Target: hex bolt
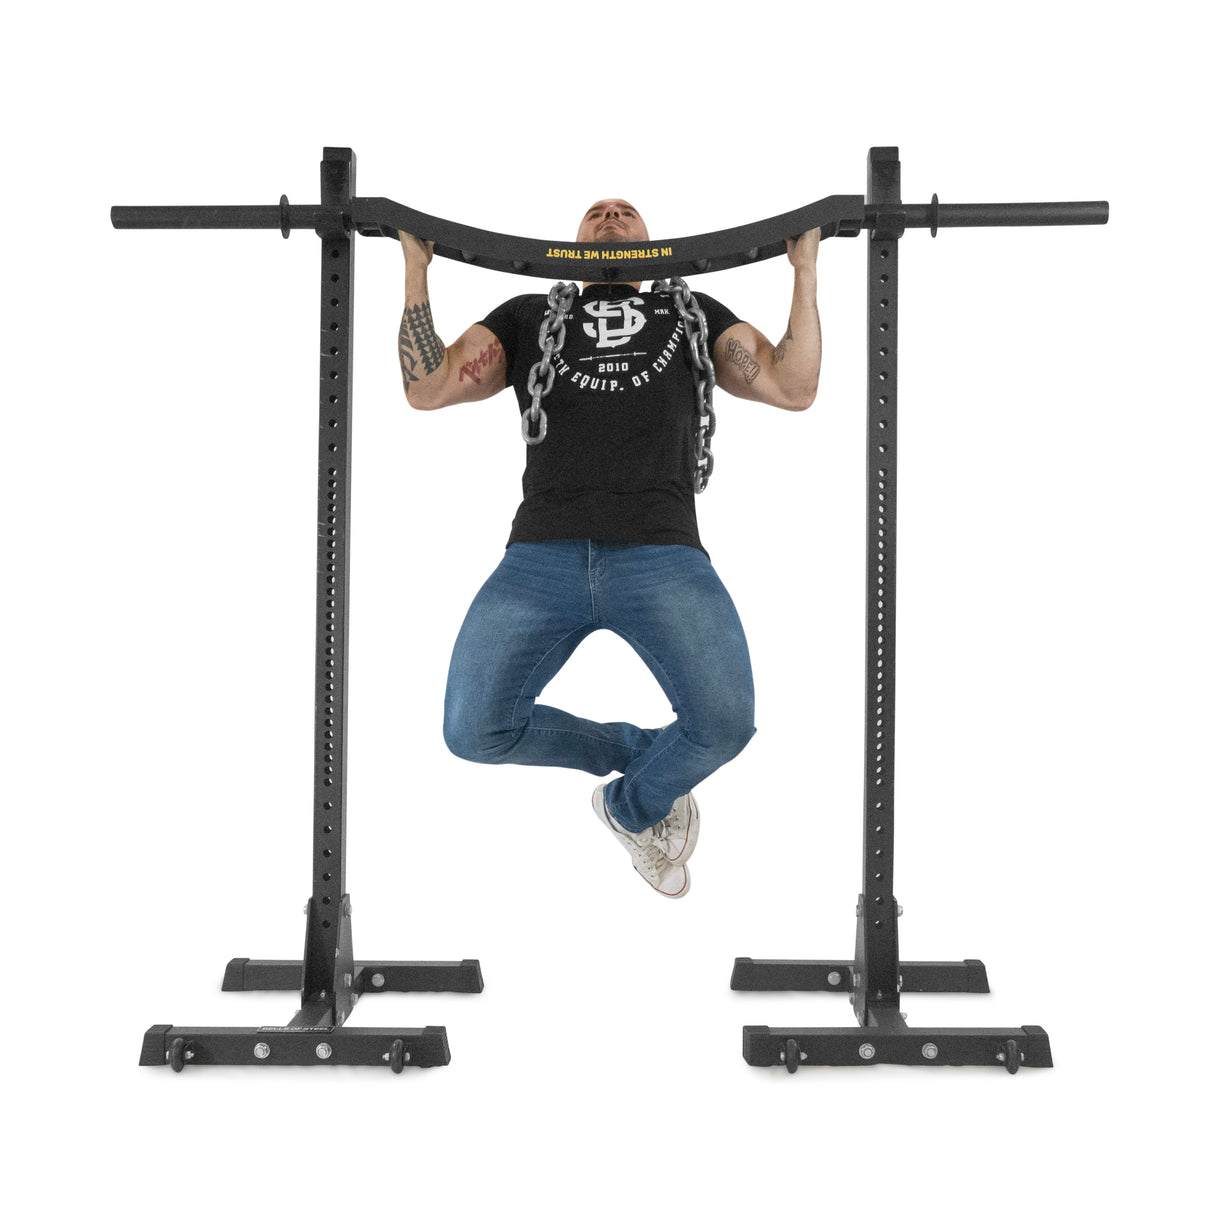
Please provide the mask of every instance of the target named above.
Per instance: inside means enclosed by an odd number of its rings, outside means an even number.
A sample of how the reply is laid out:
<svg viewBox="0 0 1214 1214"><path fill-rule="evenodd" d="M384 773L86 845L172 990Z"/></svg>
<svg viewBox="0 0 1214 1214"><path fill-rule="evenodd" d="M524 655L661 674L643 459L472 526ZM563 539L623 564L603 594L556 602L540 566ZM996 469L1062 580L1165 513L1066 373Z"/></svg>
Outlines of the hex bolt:
<svg viewBox="0 0 1214 1214"><path fill-rule="evenodd" d="M270 1048L268 1044L264 1042L257 1042L254 1047L254 1054L256 1058L264 1060L270 1056Z"/></svg>
<svg viewBox="0 0 1214 1214"><path fill-rule="evenodd" d="M327 1043L322 1042L316 1046L315 1052L317 1057L322 1060L328 1060L333 1055L332 1047Z"/></svg>
<svg viewBox="0 0 1214 1214"><path fill-rule="evenodd" d="M839 986L842 980L840 973L836 971L833 971L828 974L827 979L828 983L832 986Z"/></svg>
<svg viewBox="0 0 1214 1214"><path fill-rule="evenodd" d="M377 973L372 976L371 982L373 987L377 989L383 988L386 982L385 976L381 973Z"/></svg>
<svg viewBox="0 0 1214 1214"><path fill-rule="evenodd" d="M938 1057L939 1051L938 1047L933 1043L927 1043L922 1048L922 1054L925 1059L932 1060Z"/></svg>
<svg viewBox="0 0 1214 1214"><path fill-rule="evenodd" d="M876 1047L870 1043L864 1043L859 1048L859 1055L863 1060L868 1061L872 1060L876 1055Z"/></svg>

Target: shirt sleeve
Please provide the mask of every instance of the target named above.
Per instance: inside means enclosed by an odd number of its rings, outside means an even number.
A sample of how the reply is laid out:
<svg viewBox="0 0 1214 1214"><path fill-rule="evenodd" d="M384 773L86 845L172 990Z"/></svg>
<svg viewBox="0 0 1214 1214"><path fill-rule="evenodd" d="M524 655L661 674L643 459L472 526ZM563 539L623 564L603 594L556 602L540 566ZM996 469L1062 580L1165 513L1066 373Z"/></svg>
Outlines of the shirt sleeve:
<svg viewBox="0 0 1214 1214"><path fill-rule="evenodd" d="M528 296L516 296L499 305L478 323L489 329L501 343L505 360L506 384L513 383L513 371L519 338L521 304Z"/></svg>
<svg viewBox="0 0 1214 1214"><path fill-rule="evenodd" d="M727 329L735 324L741 323L740 319L729 308L712 297L699 291L692 292L705 314L708 330L707 349L711 351L718 337Z"/></svg>

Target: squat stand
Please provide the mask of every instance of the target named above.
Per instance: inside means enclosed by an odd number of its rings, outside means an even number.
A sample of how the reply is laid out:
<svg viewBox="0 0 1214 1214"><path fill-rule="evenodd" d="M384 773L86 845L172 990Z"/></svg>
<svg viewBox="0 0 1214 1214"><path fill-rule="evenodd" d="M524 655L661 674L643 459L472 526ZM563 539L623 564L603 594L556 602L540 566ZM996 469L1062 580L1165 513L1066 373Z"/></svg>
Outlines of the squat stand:
<svg viewBox="0 0 1214 1214"><path fill-rule="evenodd" d="M760 961L737 957L731 980L732 990L849 992L859 1028L774 1028L751 1025L743 1028L743 1057L753 1066L783 1065L792 1073L801 1065L857 1066L884 1063L915 1065L1001 1065L1014 1074L1020 1066L1051 1067L1050 1039L1042 1027L909 1029L899 1005L901 993L990 993L982 961L899 963L898 906L893 893L897 442L898 242L908 225L908 209L902 203L897 148L873 148L869 151L867 209L872 217L868 258L867 632L863 888L858 903L855 960L811 961ZM1087 208L1089 217L1068 222L1107 222L1108 204L1051 204L1057 208ZM999 208L973 206L966 226L985 226ZM933 237L938 226L950 226L935 198L929 211ZM1030 222L1058 222L1044 217Z"/></svg>
<svg viewBox="0 0 1214 1214"><path fill-rule="evenodd" d="M187 1064L268 1065L342 1064L388 1066L398 1074L407 1065L427 1067L450 1063L446 1029L344 1028L350 1012L362 995L386 991L478 993L484 989L478 962L355 962L351 939L351 907L345 884L349 517L351 481L351 398L354 232L341 220L354 193L356 161L349 149L327 149L321 167L322 206L308 211L321 242L320 384L313 867L303 961L231 960L222 983L225 991L299 990L302 1008L286 1027L208 1028L155 1025L145 1033L140 1065L170 1065L178 1072ZM115 226L223 227L262 226L212 222L214 207L144 208L149 217L172 210L173 222L122 224L116 207L112 215Z"/></svg>
<svg viewBox="0 0 1214 1214"><path fill-rule="evenodd" d="M725 270L786 254L785 239L819 227L824 238L871 232L869 263L868 631L864 887L859 902L855 961L802 962L737 960L731 985L736 990L851 990L860 1029L744 1029L744 1058L753 1065L907 1063L1051 1066L1048 1038L1041 1028L908 1030L898 1007L900 992L989 991L982 962L898 964L897 906L892 894L896 469L897 244L906 228L1033 226L1108 223L1108 202L980 204L901 203L897 148L870 150L868 196L832 195L786 213L736 228L660 241L609 244L545 241L485 231L423 213L386 198L354 196L354 153L345 147L324 149L321 205L291 205L284 194L276 205L112 207L115 228L226 228L316 231L322 238L322 292L315 856L304 963L233 960L223 989L303 989L303 1009L289 1026L272 1029L188 1029L159 1024L147 1032L141 1063L345 1063L437 1065L449 1061L444 1030L350 1030L341 1027L359 995L376 990L481 991L479 963L357 963L351 960L348 896L344 893L346 628L353 235L395 238L400 230L434 243L434 254L489 269L541 278L587 277L610 282Z"/></svg>

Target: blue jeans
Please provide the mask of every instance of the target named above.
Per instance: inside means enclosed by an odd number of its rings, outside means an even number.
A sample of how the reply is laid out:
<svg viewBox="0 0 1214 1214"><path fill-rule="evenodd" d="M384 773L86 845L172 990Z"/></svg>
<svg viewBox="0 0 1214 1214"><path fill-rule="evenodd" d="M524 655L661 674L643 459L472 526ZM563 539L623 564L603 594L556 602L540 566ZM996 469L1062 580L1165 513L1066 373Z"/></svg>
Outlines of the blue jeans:
<svg viewBox="0 0 1214 1214"><path fill-rule="evenodd" d="M622 828L636 833L668 816L673 802L739 753L755 734L753 683L746 637L732 601L704 552L686 545L627 545L580 540L513 544L472 603L455 644L446 691L444 738L454 755L476 762L568 767L601 776L621 772L605 789L607 809ZM598 723L534 701L587 635L598 629L610 629L629 643L647 665L669 699L677 720L662 728L643 728L624 722Z"/></svg>

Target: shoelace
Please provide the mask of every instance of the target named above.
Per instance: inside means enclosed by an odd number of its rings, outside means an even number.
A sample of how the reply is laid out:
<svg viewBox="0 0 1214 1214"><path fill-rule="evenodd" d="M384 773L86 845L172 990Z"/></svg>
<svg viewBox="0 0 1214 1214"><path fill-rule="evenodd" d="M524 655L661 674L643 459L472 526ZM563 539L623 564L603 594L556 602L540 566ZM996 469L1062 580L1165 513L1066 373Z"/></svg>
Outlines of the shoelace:
<svg viewBox="0 0 1214 1214"><path fill-rule="evenodd" d="M670 849L673 844L672 834L673 830L672 825L675 816L673 813L665 819L656 824L651 828L655 841L655 845L661 854L664 861L671 863Z"/></svg>
<svg viewBox="0 0 1214 1214"><path fill-rule="evenodd" d="M636 858L639 863L643 865L649 874L657 876L662 865L669 863L669 858L657 842L660 827L664 827L664 823L660 823L633 837ZM663 829L660 836L664 838L667 831Z"/></svg>

